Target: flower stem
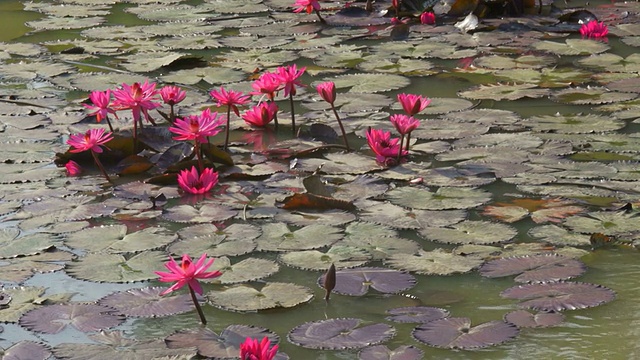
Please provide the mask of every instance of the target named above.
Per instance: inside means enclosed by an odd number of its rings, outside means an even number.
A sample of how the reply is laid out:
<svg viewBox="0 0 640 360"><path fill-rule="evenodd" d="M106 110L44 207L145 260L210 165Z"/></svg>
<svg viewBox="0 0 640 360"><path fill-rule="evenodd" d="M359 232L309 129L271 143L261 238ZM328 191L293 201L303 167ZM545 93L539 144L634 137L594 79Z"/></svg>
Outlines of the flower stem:
<svg viewBox="0 0 640 360"><path fill-rule="evenodd" d="M230 125L230 117L231 105L228 105L227 115L226 130L225 141L223 149L225 151L227 151L229 139Z"/></svg>
<svg viewBox="0 0 640 360"><path fill-rule="evenodd" d="M321 16L319 10L315 10L315 12L317 16L319 19L319 20L322 24L326 24L326 20Z"/></svg>
<svg viewBox="0 0 640 360"><path fill-rule="evenodd" d="M402 134L400 140L400 142L398 150L397 159L399 165L401 157L403 149L404 136L405 138L404 134Z"/></svg>
<svg viewBox="0 0 640 360"><path fill-rule="evenodd" d="M91 153L96 164L101 171L104 176L108 182L112 182L106 171L94 151L90 150Z"/></svg>
<svg viewBox="0 0 640 360"><path fill-rule="evenodd" d="M205 325L207 324L207 321L205 317L201 307L197 299L196 295L194 291L189 284L188 286L191 296L193 302L202 324Z"/></svg>
<svg viewBox="0 0 640 360"><path fill-rule="evenodd" d="M406 151L409 151L410 141L410 133L411 132L407 133L406 149Z"/></svg>
<svg viewBox="0 0 640 360"><path fill-rule="evenodd" d="M277 111L274 115L274 124L275 130L277 133L278 127L278 120ZM268 95L270 101L273 102L275 101L275 94L272 94Z"/></svg>
<svg viewBox="0 0 640 360"><path fill-rule="evenodd" d="M350 152L350 149L347 138L346 133L340 118L337 112L333 103L331 103L331 107L336 118L339 124L342 134L345 146L346 147L348 152Z"/></svg>
<svg viewBox="0 0 640 360"><path fill-rule="evenodd" d="M195 139L194 142L195 143L194 150L196 154L198 163L199 171L200 174L202 174L204 169L203 163L201 155L200 147L198 141L198 139Z"/></svg>
<svg viewBox="0 0 640 360"><path fill-rule="evenodd" d="M138 150L138 140L137 135L138 131L137 122L134 118L134 124L133 139L134 143L133 144L133 153L136 154L138 153L137 148Z"/></svg>
<svg viewBox="0 0 640 360"><path fill-rule="evenodd" d="M109 128L111 132L114 132L113 128L108 116L105 116L105 118L108 124Z"/></svg>
<svg viewBox="0 0 640 360"><path fill-rule="evenodd" d="M295 116L294 109L293 94L290 94L290 103L291 111L292 127L292 131L294 138L296 135Z"/></svg>
<svg viewBox="0 0 640 360"><path fill-rule="evenodd" d="M172 125L175 123L175 115L174 106L172 103L170 106L169 120Z"/></svg>

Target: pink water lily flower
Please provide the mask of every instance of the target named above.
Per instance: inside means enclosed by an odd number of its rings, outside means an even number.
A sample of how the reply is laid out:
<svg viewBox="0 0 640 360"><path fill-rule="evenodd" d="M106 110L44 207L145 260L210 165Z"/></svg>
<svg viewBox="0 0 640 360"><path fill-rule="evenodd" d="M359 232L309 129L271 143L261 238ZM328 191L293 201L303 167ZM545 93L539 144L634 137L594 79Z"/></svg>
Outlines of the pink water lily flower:
<svg viewBox="0 0 640 360"><path fill-rule="evenodd" d="M221 131L224 124L224 119L218 118L218 112L211 113L210 109L206 109L199 115L192 115L182 119L177 118L173 126L169 128L170 131L178 135L172 138L175 140L195 140L200 143L207 142L207 137L216 135Z"/></svg>
<svg viewBox="0 0 640 360"><path fill-rule="evenodd" d="M161 295L165 295L182 287L187 285L195 292L202 295L203 291L201 286L197 279L206 279L218 277L222 275L221 271L205 272L213 263L215 259L206 260L207 255L203 254L194 265L191 258L187 254L183 254L180 266L172 257L164 266L171 272L154 272L159 276L159 280L163 282L176 282L170 288L162 292Z"/></svg>
<svg viewBox="0 0 640 360"><path fill-rule="evenodd" d="M240 360L271 360L277 355L278 345L274 345L274 346L270 348L270 341L268 337L264 337L259 343L257 339L254 339L247 337L244 343L240 344Z"/></svg>
<svg viewBox="0 0 640 360"><path fill-rule="evenodd" d="M81 166L76 162L72 160L69 160L65 165L67 175L70 176L77 176L81 174L82 170Z"/></svg>
<svg viewBox="0 0 640 360"><path fill-rule="evenodd" d="M608 34L608 29L607 25L602 22L598 23L598 20L592 20L587 23L582 24L581 28L579 30L583 38L589 38L598 39L606 37Z"/></svg>
<svg viewBox="0 0 640 360"><path fill-rule="evenodd" d="M275 73L267 72L262 74L259 78L252 83L252 88L256 91L249 93L252 95L258 95L265 94L268 96L269 100L273 101L275 97L276 92L282 89L282 84L279 78Z"/></svg>
<svg viewBox="0 0 640 360"><path fill-rule="evenodd" d="M296 0L294 6L298 6L297 7L294 11L295 13L299 13L305 11L306 11L307 14L311 14L314 10L317 11L321 10L321 6L317 0Z"/></svg>
<svg viewBox="0 0 640 360"><path fill-rule="evenodd" d="M211 90L210 94L213 98L217 100L217 106L221 106L226 105L233 110L236 115L239 116L239 111L237 105L244 105L250 102L249 96L237 91L230 90L228 91L221 87L219 92L215 90Z"/></svg>
<svg viewBox="0 0 640 360"><path fill-rule="evenodd" d="M318 93L322 98L322 99L326 101L330 104L334 104L336 98L336 94L335 83L330 81L326 82L324 82L317 85L316 89L317 89Z"/></svg>
<svg viewBox="0 0 640 360"><path fill-rule="evenodd" d="M112 132L105 132L105 129L99 128L95 129L90 129L85 133L71 135L67 141L67 144L74 148L69 151L72 153L78 153L90 150L96 153L102 153L103 151L102 146L113 139Z"/></svg>
<svg viewBox="0 0 640 360"><path fill-rule="evenodd" d="M81 104L86 108L94 111L88 114L96 117L97 122L101 122L103 118L108 120L108 114L112 114L117 117L116 112L111 106L111 91L109 89L103 92L101 91L94 91L90 93L89 98L93 104Z"/></svg>
<svg viewBox="0 0 640 360"><path fill-rule="evenodd" d="M400 150L399 138L391 138L391 133L387 131L369 128L366 133L366 138L369 146L376 155L376 160L380 163L385 164L388 158L396 158ZM401 156L408 154L408 152L402 149Z"/></svg>
<svg viewBox="0 0 640 360"><path fill-rule="evenodd" d="M412 116L417 114L423 110L431 103L430 99L419 95L402 93L397 95L398 100L401 104L404 110L407 115Z"/></svg>
<svg viewBox="0 0 640 360"><path fill-rule="evenodd" d="M305 73L306 67L297 68L296 64L284 67L278 67L276 70L276 74L280 82L280 83L284 85L284 96L287 97L291 95L296 95L296 86L300 87L304 86L298 79Z"/></svg>
<svg viewBox="0 0 640 360"><path fill-rule="evenodd" d="M180 88L181 87L168 85L163 87L159 92L162 99L165 104L172 106L181 102L186 98L186 92Z"/></svg>
<svg viewBox="0 0 640 360"><path fill-rule="evenodd" d="M147 121L153 122L147 111L161 106L157 98L159 92L155 89L156 85L155 83L149 83L147 79L143 84L137 82L132 85L131 86L125 83L122 84L122 88L114 90L113 93L115 99L113 105L120 110L131 109L134 121L140 121L141 113L142 113Z"/></svg>
<svg viewBox="0 0 640 360"><path fill-rule="evenodd" d="M258 127L264 127L273 120L278 110L278 106L273 102L263 102L258 105L247 111L242 115L243 120L248 124Z"/></svg>
<svg viewBox="0 0 640 360"><path fill-rule="evenodd" d="M401 135L405 135L409 134L419 126L420 124L419 120L407 115L401 114L390 115L390 120L396 129Z"/></svg>
<svg viewBox="0 0 640 360"><path fill-rule="evenodd" d="M423 12L420 16L420 20L421 24L430 25L434 25L436 21L436 18L434 13L432 12Z"/></svg>
<svg viewBox="0 0 640 360"><path fill-rule="evenodd" d="M191 170L182 170L179 174L177 179L180 187L182 189L186 192L192 194L203 194L208 192L218 183L218 173L213 171L211 168L205 168L200 175L195 166L192 166Z"/></svg>

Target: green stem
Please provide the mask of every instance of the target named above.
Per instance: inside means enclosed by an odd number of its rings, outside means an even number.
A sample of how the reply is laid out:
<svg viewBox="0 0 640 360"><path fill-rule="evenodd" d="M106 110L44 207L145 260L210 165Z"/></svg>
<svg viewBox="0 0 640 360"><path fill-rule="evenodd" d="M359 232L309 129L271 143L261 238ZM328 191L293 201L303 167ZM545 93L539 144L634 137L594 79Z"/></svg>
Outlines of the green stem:
<svg viewBox="0 0 640 360"><path fill-rule="evenodd" d="M191 287L192 286L188 285L192 300L199 316L202 324L205 325L207 324L207 321L205 317L201 307L197 299L196 295L194 291Z"/></svg>
<svg viewBox="0 0 640 360"><path fill-rule="evenodd" d="M337 112L333 103L331 103L331 107L336 118L339 124L342 134L345 146L346 147L348 152L350 152L351 151L349 146L345 130L342 123L340 118Z"/></svg>
<svg viewBox="0 0 640 360"><path fill-rule="evenodd" d="M230 117L231 105L228 105L227 118L226 126L226 130L225 141L223 149L225 151L227 151L229 139L230 125Z"/></svg>
<svg viewBox="0 0 640 360"><path fill-rule="evenodd" d="M400 161L403 149L404 136L402 133L401 137L397 157L398 164L400 164Z"/></svg>
<svg viewBox="0 0 640 360"><path fill-rule="evenodd" d="M410 133L411 132L407 133L406 149L406 151L409 151L410 141Z"/></svg>
<svg viewBox="0 0 640 360"><path fill-rule="evenodd" d="M315 10L315 12L317 16L319 19L319 20L322 24L326 24L326 20L321 16L319 11L317 10Z"/></svg>
<svg viewBox="0 0 640 360"><path fill-rule="evenodd" d="M134 140L133 149L133 153L136 154L138 153L137 148L138 150L138 142L137 133L138 131L137 122L134 118L134 123L133 142Z"/></svg>
<svg viewBox="0 0 640 360"><path fill-rule="evenodd" d="M194 149L194 150L196 153L198 164L199 170L199 174L202 174L204 169L199 143L197 137L194 141L195 144Z"/></svg>
<svg viewBox="0 0 640 360"><path fill-rule="evenodd" d="M91 153L96 164L101 171L104 176L108 182L112 182L106 171L98 158L96 154L93 150L90 150Z"/></svg>
<svg viewBox="0 0 640 360"><path fill-rule="evenodd" d="M292 128L292 132L294 137L296 137L296 133L295 118L294 107L293 96L294 95L290 94L290 104L291 110Z"/></svg>

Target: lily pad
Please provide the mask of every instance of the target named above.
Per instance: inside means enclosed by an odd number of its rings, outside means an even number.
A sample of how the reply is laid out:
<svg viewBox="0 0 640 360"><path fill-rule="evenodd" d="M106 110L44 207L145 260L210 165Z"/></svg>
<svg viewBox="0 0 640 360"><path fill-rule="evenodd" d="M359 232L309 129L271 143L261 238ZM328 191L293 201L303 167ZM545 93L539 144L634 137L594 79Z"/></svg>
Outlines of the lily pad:
<svg viewBox="0 0 640 360"><path fill-rule="evenodd" d="M212 269L218 270L222 272L222 276L203 281L224 284L232 284L244 282L260 280L276 273L279 271L279 265L273 261L265 259L252 257L253 258L248 258L231 265L229 260L226 258L218 258L214 264Z"/></svg>
<svg viewBox="0 0 640 360"><path fill-rule="evenodd" d="M501 296L505 298L521 300L518 306L540 311L557 311L581 309L598 306L611 301L615 298L615 293L611 290L602 286L588 283L574 282L553 282L551 283L546 283L519 285L508 289L502 292Z"/></svg>
<svg viewBox="0 0 640 360"><path fill-rule="evenodd" d="M424 353L421 349L408 345L402 345L393 350L383 345L376 345L364 349L358 354L358 359L363 360L418 360L423 359Z"/></svg>
<svg viewBox="0 0 640 360"><path fill-rule="evenodd" d="M333 263L337 269L351 268L361 266L367 263L371 258L369 252L361 248L336 244L329 249L326 253L315 250L288 252L279 256L279 261L289 266L305 270L324 271Z"/></svg>
<svg viewBox="0 0 640 360"><path fill-rule="evenodd" d="M304 250L309 250L331 245L342 238L343 236L339 228L326 225L310 225L294 231L291 231L284 223L271 223L265 224L262 228L262 235L255 240L258 244L257 250L266 251L281 251Z"/></svg>
<svg viewBox="0 0 640 360"><path fill-rule="evenodd" d="M125 316L116 314L114 309L109 307L93 304L56 304L31 310L20 318L20 325L32 331L50 334L56 334L63 330L69 325L83 332L92 332L110 328L118 325L125 321Z"/></svg>
<svg viewBox="0 0 640 360"><path fill-rule="evenodd" d="M344 295L356 296L360 296L364 295L368 292L370 287L382 293L397 293L408 289L416 285L416 279L411 275L405 272L385 268L363 267L364 268L345 269L336 271L336 285L332 292ZM324 277L322 275L318 280L319 286L323 286Z"/></svg>
<svg viewBox="0 0 640 360"><path fill-rule="evenodd" d="M50 358L52 354L49 348L45 344L24 340L14 344L5 350L0 350L0 354L4 360L19 360L23 359L36 360L46 360Z"/></svg>
<svg viewBox="0 0 640 360"><path fill-rule="evenodd" d="M521 328L542 328L555 326L561 324L565 318L563 314L558 312L539 312L535 314L525 310L516 310L505 315L504 320Z"/></svg>
<svg viewBox="0 0 640 360"><path fill-rule="evenodd" d="M183 330L169 336L164 340L170 349L186 349L195 347L200 356L216 359L233 359L237 358L240 351L240 345L244 342L246 338L254 338L261 339L266 336L271 340L271 345L275 345L279 340L278 336L264 328L244 325L228 325L219 335L204 326L194 330Z"/></svg>
<svg viewBox="0 0 640 360"><path fill-rule="evenodd" d="M232 311L249 312L277 308L288 308L296 306L309 301L313 298L313 294L310 288L290 283L281 283L273 282L267 284L259 290L249 285L237 285L221 290L208 292L206 296L208 300L213 306L226 310Z"/></svg>
<svg viewBox="0 0 640 360"><path fill-rule="evenodd" d="M131 282L149 280L155 278L154 270L159 270L166 259L164 252L158 251L148 251L126 258L122 255L102 253L91 253L71 263L67 267L67 273L71 276L80 279L101 282Z"/></svg>
<svg viewBox="0 0 640 360"><path fill-rule="evenodd" d="M541 282L565 280L573 278L582 275L586 270L586 266L581 262L577 260L556 255L532 255L528 256L509 257L493 260L483 265L479 270L481 275L487 277L492 278L516 275L519 274L514 280L518 282Z"/></svg>
<svg viewBox="0 0 640 360"><path fill-rule="evenodd" d="M391 316L386 316L386 320L402 323L425 323L436 320L449 317L449 311L439 308L424 306L416 306L412 307L406 307L390 309L385 312Z"/></svg>
<svg viewBox="0 0 640 360"><path fill-rule="evenodd" d="M447 227L428 227L419 230L419 234L430 240L446 243L455 244L488 244L505 242L511 240L517 235L517 231L512 227L504 224L494 223L486 221L473 221L467 220Z"/></svg>
<svg viewBox="0 0 640 360"><path fill-rule="evenodd" d="M352 318L337 318L305 323L294 328L289 332L288 337L289 341L299 346L314 349L326 349L330 350L351 349L361 348L383 342L389 339L395 335L395 329L387 324L380 323L365 325L363 320Z"/></svg>
<svg viewBox="0 0 640 360"><path fill-rule="evenodd" d="M400 89L410 84L410 80L406 77L400 75L373 73L363 73L361 74L355 74L343 75L333 78L326 78L325 81L333 81L337 89L348 88L350 93L374 93Z"/></svg>
<svg viewBox="0 0 640 360"><path fill-rule="evenodd" d="M179 205L167 209L163 216L166 220L182 223L207 223L220 221L224 221L231 218L237 214L237 211L230 207L216 204L205 204L199 207L196 207L188 205Z"/></svg>
<svg viewBox="0 0 640 360"><path fill-rule="evenodd" d="M60 270L64 268L64 263L73 259L74 255L65 251L54 250L52 251L47 251L37 255L20 257L0 261L0 280L10 282L21 283L36 273L45 273Z"/></svg>
<svg viewBox="0 0 640 360"><path fill-rule="evenodd" d="M481 85L470 90L460 92L459 96L470 99L479 100L516 100L527 97L530 98L540 98L548 95L550 90L539 88L533 84L491 84L489 85Z"/></svg>
<svg viewBox="0 0 640 360"><path fill-rule="evenodd" d="M385 265L398 269L425 275L449 275L457 273L466 273L480 266L485 261L479 258L462 256L451 253L443 249L436 249L432 251L427 251L421 250L415 254L403 254L403 253L391 255L384 260Z"/></svg>
<svg viewBox="0 0 640 360"><path fill-rule="evenodd" d="M391 203L412 209L436 210L453 209L464 209L476 207L490 200L492 195L488 192L480 189L466 188L457 188L441 187L435 192L431 192L424 188L410 187L400 187L386 193L386 197Z"/></svg>
<svg viewBox="0 0 640 360"><path fill-rule="evenodd" d="M519 333L518 328L513 324L501 321L493 321L485 323L472 327L470 318L445 318L420 325L413 330L412 334L415 339L428 345L440 348L459 349L467 350L483 348L503 343L516 337Z"/></svg>
<svg viewBox="0 0 640 360"><path fill-rule="evenodd" d="M193 310L193 304L189 294L180 294L172 296L162 296L159 294L167 288L162 287L147 287L145 288L128 290L114 293L106 296L99 300L99 304L115 309L120 313L129 317L160 317L183 313Z"/></svg>

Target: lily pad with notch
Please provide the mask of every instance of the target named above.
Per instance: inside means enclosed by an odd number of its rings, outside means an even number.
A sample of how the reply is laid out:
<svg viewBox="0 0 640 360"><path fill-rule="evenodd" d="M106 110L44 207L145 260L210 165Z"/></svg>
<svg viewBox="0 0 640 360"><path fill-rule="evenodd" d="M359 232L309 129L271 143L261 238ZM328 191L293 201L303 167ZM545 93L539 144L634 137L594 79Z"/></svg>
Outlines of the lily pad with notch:
<svg viewBox="0 0 640 360"><path fill-rule="evenodd" d="M254 257L250 257L231 265L231 261L226 257L220 257L222 258L217 258L213 265L212 270L218 270L222 272L222 276L203 280L203 282L207 282L223 284L232 284L259 280L272 275L278 272L280 267L276 262L266 259Z"/></svg>
<svg viewBox="0 0 640 360"><path fill-rule="evenodd" d="M292 231L283 223L269 223L262 226L262 235L256 239L258 245L257 249L263 251L279 251L310 250L328 246L342 239L343 235L341 229L327 225L315 224L306 226L297 230Z"/></svg>
<svg viewBox="0 0 640 360"><path fill-rule="evenodd" d="M507 242L514 238L517 234L517 230L510 226L503 224L484 221L476 221L467 220L451 225L448 227L427 227L419 230L420 235L430 240L444 243L455 244L489 244Z"/></svg>
<svg viewBox="0 0 640 360"><path fill-rule="evenodd" d="M519 333L518 328L513 324L502 321L492 321L471 327L471 319L457 317L459 318L448 318L436 320L420 325L413 330L412 334L415 339L430 346L441 348L469 350L484 348L503 343L516 337Z"/></svg>
<svg viewBox="0 0 640 360"><path fill-rule="evenodd" d="M72 277L85 280L100 282L112 282L119 283L141 281L149 280L155 278L153 271L162 268L162 264L166 261L166 253L159 251L147 251L135 255L131 257L125 257L119 254L97 253L90 253L68 264L66 271Z"/></svg>
<svg viewBox="0 0 640 360"><path fill-rule="evenodd" d="M371 287L381 293L390 294L397 293L411 288L416 285L416 279L410 274L406 272L391 269L371 267L362 267L364 268L345 269L336 271L336 285L332 292L344 295L357 296L365 295ZM323 284L323 277L318 278L318 283L322 288Z"/></svg>
<svg viewBox="0 0 640 360"><path fill-rule="evenodd" d="M393 350L384 345L378 345L374 346L368 347L359 352L358 357L359 360L420 360L424 358L424 352L420 349L410 345L403 345L398 347Z"/></svg>
<svg viewBox="0 0 640 360"><path fill-rule="evenodd" d="M193 304L189 294L179 294L172 296L160 296L161 292L167 289L164 287L146 287L144 288L127 290L113 293L104 297L98 301L98 304L116 309L120 313L129 317L160 317L189 312L193 309Z"/></svg>
<svg viewBox="0 0 640 360"><path fill-rule="evenodd" d="M50 358L52 354L48 346L44 344L26 340L23 340L12 345L8 348L4 350L0 348L0 356L5 360L18 360L22 359L37 360L46 360Z"/></svg>
<svg viewBox="0 0 640 360"><path fill-rule="evenodd" d="M544 328L558 325L564 322L565 318L563 314L559 312L539 312L535 314L525 310L516 310L505 315L504 320L517 326L520 328Z"/></svg>
<svg viewBox="0 0 640 360"><path fill-rule="evenodd" d="M412 307L405 307L390 309L385 312L390 316L386 316L386 320L401 323L426 323L432 321L449 317L450 313L447 310L439 308L426 306L414 306Z"/></svg>
<svg viewBox="0 0 640 360"><path fill-rule="evenodd" d="M289 252L279 255L279 261L288 266L305 270L324 271L333 263L337 269L352 268L364 265L371 260L371 256L367 250L358 247L335 244L326 253L315 250Z"/></svg>
<svg viewBox="0 0 640 360"><path fill-rule="evenodd" d="M581 309L598 306L612 301L615 297L615 293L610 289L600 285L578 282L553 282L549 283L536 283L516 286L503 291L500 295L505 298L521 300L518 306L540 311L557 311Z"/></svg>
<svg viewBox="0 0 640 360"><path fill-rule="evenodd" d="M521 283L534 282L542 282L566 280L582 275L586 270L585 264L578 260L554 254L540 254L536 255L508 257L494 260L485 263L479 270L480 274L485 277L493 278L517 275L514 280Z"/></svg>
<svg viewBox="0 0 640 360"><path fill-rule="evenodd" d="M19 321L20 325L32 331L49 334L56 334L60 332L70 325L82 332L91 332L110 328L121 324L126 318L122 315L117 314L115 309L105 306L93 304L70 303L72 304L56 304L34 309L24 314Z"/></svg>
<svg viewBox="0 0 640 360"><path fill-rule="evenodd" d="M483 264L484 260L477 257L463 256L451 253L441 248L438 248L432 251L419 250L418 252L413 254L401 253L390 255L384 261L385 265L398 269L413 272L424 275L451 275L457 273L464 273L469 272Z"/></svg>
<svg viewBox="0 0 640 360"><path fill-rule="evenodd" d="M294 328L289 332L288 337L289 341L299 346L314 349L340 350L345 349L356 349L380 343L389 339L395 335L395 329L387 324L380 323L368 324L363 320L355 318L335 318L305 323Z"/></svg>
<svg viewBox="0 0 640 360"><path fill-rule="evenodd" d="M220 290L211 291L206 294L208 301L214 306L223 310L243 312L252 312L263 310L278 308L290 308L310 301L313 297L313 292L309 288L299 285L291 283L286 283L270 282L265 285L259 290L252 286L246 285L236 285Z"/></svg>

